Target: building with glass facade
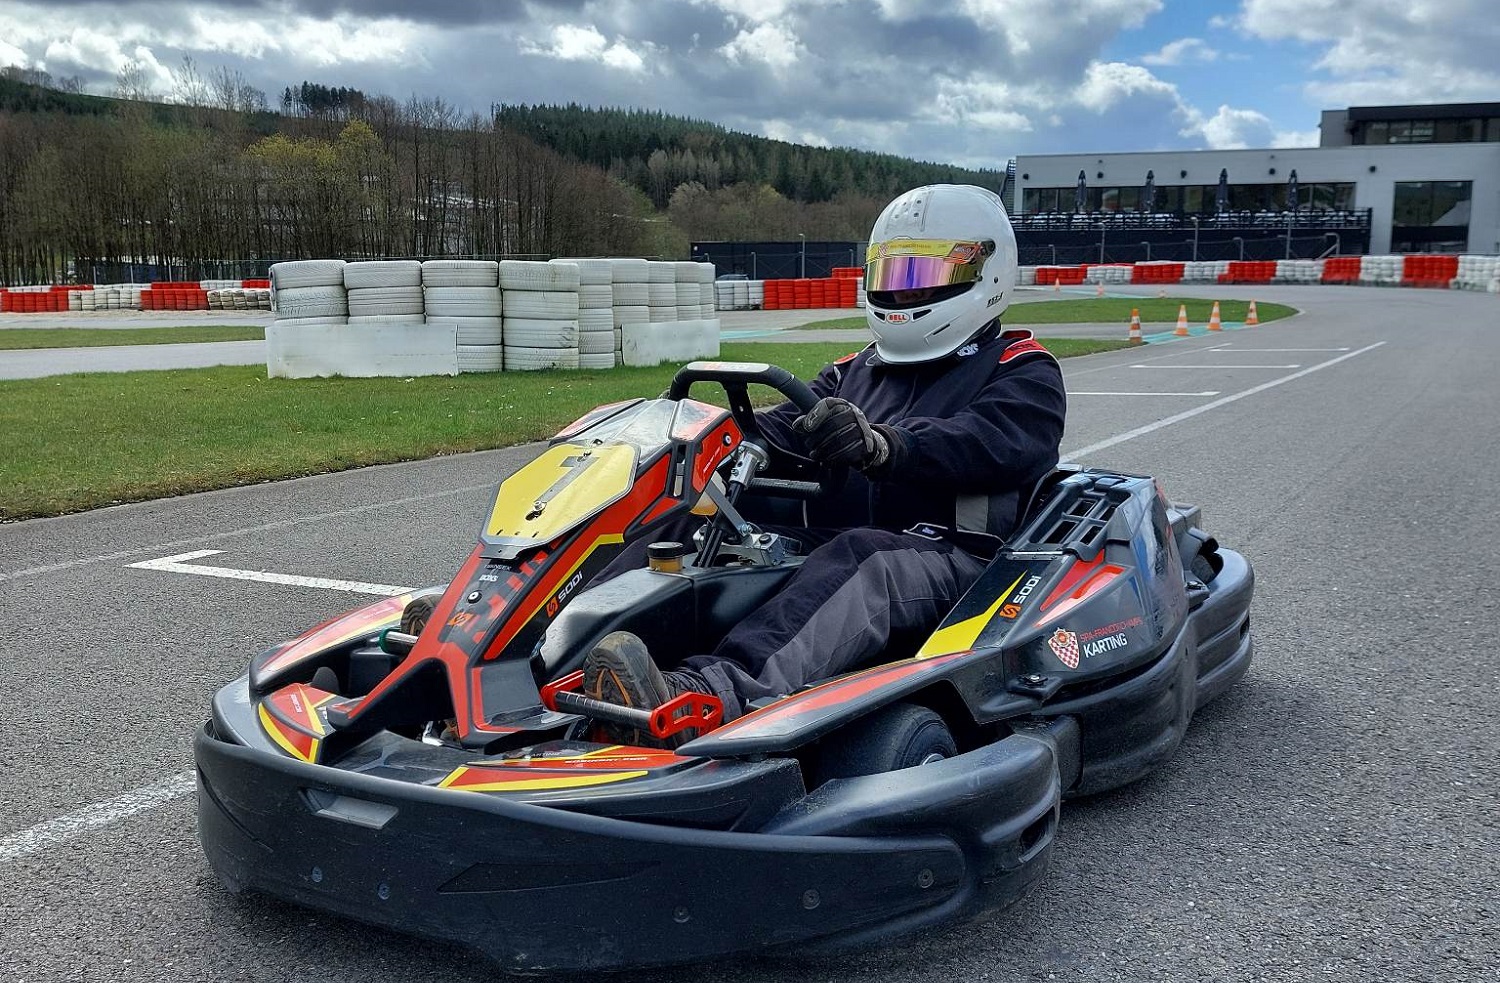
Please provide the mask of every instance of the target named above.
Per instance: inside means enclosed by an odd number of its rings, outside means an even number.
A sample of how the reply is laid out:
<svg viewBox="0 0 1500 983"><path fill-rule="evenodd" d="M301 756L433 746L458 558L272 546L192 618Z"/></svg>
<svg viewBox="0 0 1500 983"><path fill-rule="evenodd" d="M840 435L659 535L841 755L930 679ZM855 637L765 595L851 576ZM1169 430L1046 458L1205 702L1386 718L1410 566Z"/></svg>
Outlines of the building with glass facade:
<svg viewBox="0 0 1500 983"><path fill-rule="evenodd" d="M1370 252L1439 252L1500 253L1500 103L1431 106L1356 107L1323 113L1321 146L1314 148L1143 152L1019 156L1016 161L1015 200L1022 215L1149 212L1190 222L1230 212L1267 216L1294 209L1299 213L1369 211Z"/></svg>

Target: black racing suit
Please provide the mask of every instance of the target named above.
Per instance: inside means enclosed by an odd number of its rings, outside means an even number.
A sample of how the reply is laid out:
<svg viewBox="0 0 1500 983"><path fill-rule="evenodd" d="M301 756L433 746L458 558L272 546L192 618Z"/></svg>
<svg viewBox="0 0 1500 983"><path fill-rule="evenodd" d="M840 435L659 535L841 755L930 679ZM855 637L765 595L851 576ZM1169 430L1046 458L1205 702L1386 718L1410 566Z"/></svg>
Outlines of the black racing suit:
<svg viewBox="0 0 1500 983"><path fill-rule="evenodd" d="M749 701L785 694L926 638L982 571L986 563L947 540L904 531L925 524L1007 537L1017 525L1025 494L1057 464L1067 404L1060 369L1054 358L1025 331L1005 332L995 323L950 357L908 366L884 364L872 346L827 366L810 385L817 397L838 396L858 406L872 424L883 424L892 449L888 462L866 474L852 472L837 493L809 504L806 528L780 530L814 547L784 589L729 632L711 654L686 659L680 683L714 692L724 702L726 720L743 714ZM796 461L803 443L792 425L801 413L789 403L759 414L761 426L778 451ZM635 544L610 567L623 570L642 565L644 544Z"/></svg>

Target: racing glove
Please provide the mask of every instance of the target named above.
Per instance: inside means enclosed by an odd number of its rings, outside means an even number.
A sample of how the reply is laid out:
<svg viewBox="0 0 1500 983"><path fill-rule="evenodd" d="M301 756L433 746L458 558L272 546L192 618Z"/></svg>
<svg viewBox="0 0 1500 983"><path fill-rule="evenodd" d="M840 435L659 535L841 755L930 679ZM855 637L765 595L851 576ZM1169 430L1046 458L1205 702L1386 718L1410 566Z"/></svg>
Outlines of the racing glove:
<svg viewBox="0 0 1500 983"><path fill-rule="evenodd" d="M793 428L802 438L809 455L814 461L835 466L848 466L862 470L878 468L890 458L890 442L880 427L872 426L859 408L846 400L836 397L824 397L809 412L793 422Z"/></svg>

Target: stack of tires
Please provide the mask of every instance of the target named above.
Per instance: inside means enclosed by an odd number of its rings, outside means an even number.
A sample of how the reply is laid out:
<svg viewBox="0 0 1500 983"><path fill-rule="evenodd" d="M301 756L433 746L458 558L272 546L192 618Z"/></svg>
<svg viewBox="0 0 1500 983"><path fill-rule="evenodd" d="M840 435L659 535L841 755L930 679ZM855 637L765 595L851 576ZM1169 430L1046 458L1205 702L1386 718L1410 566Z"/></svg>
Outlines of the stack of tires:
<svg viewBox="0 0 1500 983"><path fill-rule="evenodd" d="M714 278L716 270L712 263L694 263L697 268L699 318L705 320L714 318L716 314L714 287Z"/></svg>
<svg viewBox="0 0 1500 983"><path fill-rule="evenodd" d="M347 292L348 324L419 324L424 322L424 299L422 285L422 264L414 260L348 262L344 268L344 285Z"/></svg>
<svg viewBox="0 0 1500 983"><path fill-rule="evenodd" d="M703 319L698 269L706 265L690 261L673 262L676 315L676 320L680 322L695 322ZM707 266L708 270L712 271L712 266Z"/></svg>
<svg viewBox="0 0 1500 983"><path fill-rule="evenodd" d="M501 371L504 361L503 346L502 293L499 284L499 264L492 261L450 260L430 260L420 264L426 323L454 325L458 371L463 372L486 372Z"/></svg>
<svg viewBox="0 0 1500 983"><path fill-rule="evenodd" d="M611 260L612 305L616 364L623 364L623 338L625 326L629 324L647 324L651 321L649 304L650 276L650 263L645 259L623 258Z"/></svg>
<svg viewBox="0 0 1500 983"><path fill-rule="evenodd" d="M503 293L503 322L504 366L506 370L529 370L579 367L579 268L576 264L506 260L498 265L498 281Z"/></svg>
<svg viewBox="0 0 1500 983"><path fill-rule="evenodd" d="M1315 284L1321 281L1323 270L1323 261L1308 259L1283 259L1276 261L1276 272L1271 282L1281 284Z"/></svg>
<svg viewBox="0 0 1500 983"><path fill-rule="evenodd" d="M1397 286L1401 283L1404 265L1403 257L1398 255L1366 255L1361 257L1359 281L1363 285Z"/></svg>
<svg viewBox="0 0 1500 983"><path fill-rule="evenodd" d="M274 264L270 269L271 289L271 306L276 322L303 325L345 324L349 321L349 310L344 279L346 263L342 260L307 260ZM139 305L139 292L135 296Z"/></svg>
<svg viewBox="0 0 1500 983"><path fill-rule="evenodd" d="M609 369L615 366L618 347L613 308L612 262L608 259L554 259L551 263L574 265L578 270L579 278L578 297L579 301L578 328L579 369Z"/></svg>
<svg viewBox="0 0 1500 983"><path fill-rule="evenodd" d="M1482 291L1489 289L1494 292L1491 285L1500 278L1500 256L1470 255L1459 255L1457 273L1450 285L1453 289L1461 289Z"/></svg>
<svg viewBox="0 0 1500 983"><path fill-rule="evenodd" d="M675 263L668 261L649 261L648 266L648 291L649 323L657 324L677 321L677 300Z"/></svg>

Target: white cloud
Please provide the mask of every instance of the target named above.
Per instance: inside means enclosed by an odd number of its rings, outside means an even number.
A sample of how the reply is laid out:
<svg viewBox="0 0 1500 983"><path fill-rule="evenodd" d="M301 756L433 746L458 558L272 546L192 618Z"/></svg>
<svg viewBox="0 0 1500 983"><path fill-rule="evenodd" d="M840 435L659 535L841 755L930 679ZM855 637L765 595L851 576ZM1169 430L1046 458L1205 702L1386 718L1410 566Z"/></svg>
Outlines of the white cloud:
<svg viewBox="0 0 1500 983"><path fill-rule="evenodd" d="M1303 89L1311 99L1328 106L1375 103L1408 103L1493 99L1500 88L1500 65L1495 56L1500 47L1500 20L1493 0L1245 0L1237 23L1245 32L1267 41L1296 40L1322 49L1315 67L1330 77L1308 81Z"/></svg>
<svg viewBox="0 0 1500 983"><path fill-rule="evenodd" d="M563 24L552 27L550 46L528 41L521 42L522 53L543 55L565 61L598 61L609 67L636 73L644 72L646 66L644 57L622 40L611 42L594 27Z"/></svg>
<svg viewBox="0 0 1500 983"><path fill-rule="evenodd" d="M1166 44L1155 53L1144 55L1139 59L1144 65L1159 66L1175 66L1190 62L1210 62L1219 58L1219 52L1201 39L1194 37L1185 37Z"/></svg>
<svg viewBox="0 0 1500 983"><path fill-rule="evenodd" d="M1198 128L1211 149L1243 149L1267 146L1271 141L1273 125L1269 117L1255 110L1233 108L1222 104L1214 116L1201 122Z"/></svg>
<svg viewBox="0 0 1500 983"><path fill-rule="evenodd" d="M774 69L784 69L794 64L805 51L795 35L780 24L763 23L748 31L740 31L730 42L717 49L732 61L758 61Z"/></svg>
<svg viewBox="0 0 1500 983"><path fill-rule="evenodd" d="M1148 70L1140 66L1118 62L1094 62L1089 65L1082 80L1073 92L1074 101L1085 108L1101 113L1114 107L1124 100L1134 96L1154 96L1182 103L1176 86L1157 78Z"/></svg>
<svg viewBox="0 0 1500 983"><path fill-rule="evenodd" d="M833 144L827 137L814 132L800 129L784 120L766 120L762 127L762 134L772 139L793 143L798 143L820 147L828 147Z"/></svg>
<svg viewBox="0 0 1500 983"><path fill-rule="evenodd" d="M25 68L34 67L26 52L4 40L0 40L0 66L13 66Z"/></svg>

